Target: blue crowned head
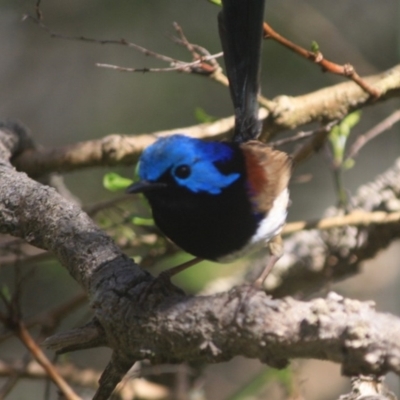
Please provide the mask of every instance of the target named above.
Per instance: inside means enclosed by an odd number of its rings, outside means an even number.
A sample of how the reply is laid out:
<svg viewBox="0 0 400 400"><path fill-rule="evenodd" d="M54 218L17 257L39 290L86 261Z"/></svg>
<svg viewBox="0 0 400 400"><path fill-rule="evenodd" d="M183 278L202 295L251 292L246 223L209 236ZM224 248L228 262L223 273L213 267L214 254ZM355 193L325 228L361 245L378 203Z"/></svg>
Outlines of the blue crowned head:
<svg viewBox="0 0 400 400"><path fill-rule="evenodd" d="M215 142L209 142L178 134L172 136L161 138L145 150L140 157L138 174L142 182L148 182L150 183L159 182L166 173L171 177L177 185L185 188L194 193L204 192L214 195L218 194L226 187L227 187L237 180L240 176L239 172L224 173L216 166L230 161L234 156L234 149L229 145L225 143Z"/></svg>

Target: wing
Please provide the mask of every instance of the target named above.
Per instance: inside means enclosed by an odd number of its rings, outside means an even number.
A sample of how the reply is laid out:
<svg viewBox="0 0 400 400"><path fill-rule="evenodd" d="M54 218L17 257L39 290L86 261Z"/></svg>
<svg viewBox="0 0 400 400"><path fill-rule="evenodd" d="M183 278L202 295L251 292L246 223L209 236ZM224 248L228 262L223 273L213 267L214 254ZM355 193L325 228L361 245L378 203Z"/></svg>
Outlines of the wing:
<svg viewBox="0 0 400 400"><path fill-rule="evenodd" d="M259 211L267 213L272 208L274 200L278 197L280 193L287 188L291 176L292 164L291 158L288 154L272 148L258 141L250 141L240 145L245 157L247 176L250 188L250 195L255 202Z"/></svg>

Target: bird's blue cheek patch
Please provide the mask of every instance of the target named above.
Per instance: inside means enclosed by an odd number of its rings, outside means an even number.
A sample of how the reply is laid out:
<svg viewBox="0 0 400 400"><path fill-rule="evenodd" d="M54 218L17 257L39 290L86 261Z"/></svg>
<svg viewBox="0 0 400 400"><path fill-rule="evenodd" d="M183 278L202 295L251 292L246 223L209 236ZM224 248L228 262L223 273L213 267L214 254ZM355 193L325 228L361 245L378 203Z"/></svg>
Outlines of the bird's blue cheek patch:
<svg viewBox="0 0 400 400"><path fill-rule="evenodd" d="M223 189L229 186L233 183L240 177L240 173L232 173L228 175L224 175L217 169L213 163L202 161L197 161L192 167L192 172L189 178L183 179L175 178L179 185L185 187L194 193L205 192L214 195L220 194Z"/></svg>

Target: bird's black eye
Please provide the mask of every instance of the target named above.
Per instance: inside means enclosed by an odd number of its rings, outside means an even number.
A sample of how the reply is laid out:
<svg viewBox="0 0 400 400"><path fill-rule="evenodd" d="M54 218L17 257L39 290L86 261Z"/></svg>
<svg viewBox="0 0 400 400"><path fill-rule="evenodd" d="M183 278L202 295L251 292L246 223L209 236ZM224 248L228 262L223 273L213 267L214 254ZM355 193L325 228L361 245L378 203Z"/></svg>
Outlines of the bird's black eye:
<svg viewBox="0 0 400 400"><path fill-rule="evenodd" d="M189 177L191 173L191 170L189 166L187 165L179 165L175 170L175 176L181 179L185 179Z"/></svg>

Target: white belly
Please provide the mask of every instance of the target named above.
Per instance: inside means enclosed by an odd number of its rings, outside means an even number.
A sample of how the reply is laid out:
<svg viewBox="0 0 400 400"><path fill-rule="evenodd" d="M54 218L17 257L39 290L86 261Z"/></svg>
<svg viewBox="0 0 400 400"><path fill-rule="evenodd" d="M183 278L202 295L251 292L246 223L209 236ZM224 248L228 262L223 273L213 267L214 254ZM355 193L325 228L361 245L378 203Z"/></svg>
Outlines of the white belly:
<svg viewBox="0 0 400 400"><path fill-rule="evenodd" d="M287 215L287 210L289 203L289 192L287 187L275 200L271 209L265 218L261 222L256 232L245 246L241 249L218 260L218 261L223 263L232 261L267 244L271 239L280 233L285 223Z"/></svg>

